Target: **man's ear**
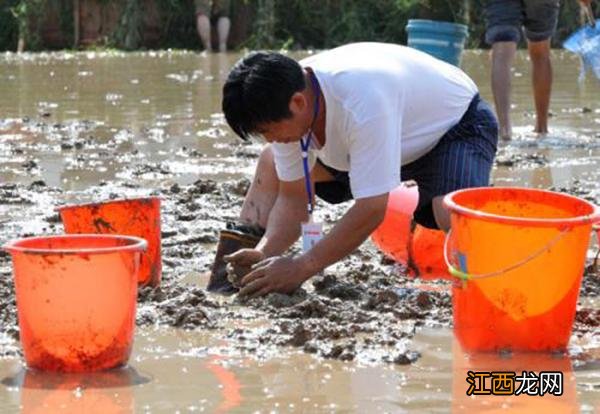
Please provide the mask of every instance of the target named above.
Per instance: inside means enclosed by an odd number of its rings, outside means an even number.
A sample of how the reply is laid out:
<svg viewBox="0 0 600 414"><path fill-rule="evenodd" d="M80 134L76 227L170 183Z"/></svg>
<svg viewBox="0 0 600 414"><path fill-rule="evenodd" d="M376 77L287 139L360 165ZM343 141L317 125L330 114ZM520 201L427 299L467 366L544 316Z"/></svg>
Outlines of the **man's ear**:
<svg viewBox="0 0 600 414"><path fill-rule="evenodd" d="M290 112L295 115L303 113L308 105L308 103L304 94L300 92L295 92L292 96L290 100L289 107Z"/></svg>

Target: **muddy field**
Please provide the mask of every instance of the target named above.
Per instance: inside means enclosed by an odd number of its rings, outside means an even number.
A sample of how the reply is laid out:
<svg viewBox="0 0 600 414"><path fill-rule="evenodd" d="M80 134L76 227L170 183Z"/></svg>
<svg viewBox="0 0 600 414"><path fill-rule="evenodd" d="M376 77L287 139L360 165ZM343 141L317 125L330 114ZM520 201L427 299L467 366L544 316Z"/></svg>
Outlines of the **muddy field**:
<svg viewBox="0 0 600 414"><path fill-rule="evenodd" d="M451 283L443 280L425 281L406 277L402 267L387 259L369 242L345 260L314 278L292 296L276 294L248 301L209 294L204 289L219 230L239 212L261 146L236 142L218 111L220 82L235 56L216 62L191 54L172 55L163 51L155 55L107 56L4 56L0 61L0 81L9 87L0 99L4 117L0 123L0 242L19 237L64 232L54 207L67 203L156 195L162 198L162 237L163 271L161 288L140 288L136 324L142 329L168 327L210 335L225 342L232 352L266 360L293 348L323 361L336 360L379 366L398 366L416 363L421 356L412 341L421 328L447 330L452 326ZM496 185L525 185L557 190L600 203L600 102L589 97L599 95L600 85L585 84L576 96L566 97L569 78L558 76L553 121L558 132L542 139L528 133L527 126L517 127L517 140L500 147L493 176ZM577 312L574 339L570 352L572 361L596 361L600 344L599 270L593 266L591 247ZM9 360L20 357L10 257L0 252L0 356ZM468 55L464 68L481 84L486 77L481 54ZM516 92L517 122L526 125L532 119L527 94ZM317 208L326 224L331 226L349 205L327 206L321 203ZM123 79L111 80L109 62L121 69L130 66ZM559 56L565 66L574 64L567 57Z"/></svg>
<svg viewBox="0 0 600 414"><path fill-rule="evenodd" d="M429 290L412 287L418 280L407 278L403 269L369 246L359 250L333 270L325 271L293 295L273 294L249 301L209 294L205 291L201 274L209 269L218 232L226 221L235 218L249 184L248 178L218 182L211 179L200 179L189 185L174 184L148 192L137 184L135 178L145 174L157 174L167 179L172 178L169 163L141 162L121 170L121 175L135 179L101 184L79 192L71 192L47 185L43 180L32 180L30 184L4 183L0 185L0 205L7 206L3 224L5 239L64 232L57 213L52 209L69 199L101 200L158 194L163 201L163 282L160 288L140 288L137 325L166 325L186 329L209 328L228 338L245 351L260 353L264 345L293 346L326 358L405 364L416 360L419 354L410 350L410 339L421 324L449 326L451 322L450 281L428 282ZM4 120L5 131L10 129L14 135L39 134L54 134L56 152L70 157L90 161L83 153L93 153L126 165L135 157L135 150L125 153L115 139L98 146L94 139L94 129L88 121L69 125L51 124L42 119L32 120ZM3 276L0 280L2 331L17 340L16 312L9 256L4 252L1 258ZM498 158L498 165L517 166L532 163L543 166L549 162L541 156L510 154L504 149ZM577 317L577 332L586 332L600 323L600 310L581 307ZM582 298L597 296L600 292L600 278L590 262L581 293ZM29 143L23 149L19 140L3 144L2 152L17 155L30 151L43 152L43 144ZM572 187L556 189L597 202L593 191L577 182ZM239 144L231 145L232 153L248 159L256 159L258 149ZM35 160L26 158L12 173L26 175L38 167ZM255 328L239 328L237 320L268 319L271 323ZM331 226L347 207L327 208L326 223ZM2 352L8 355L17 348L9 347Z"/></svg>

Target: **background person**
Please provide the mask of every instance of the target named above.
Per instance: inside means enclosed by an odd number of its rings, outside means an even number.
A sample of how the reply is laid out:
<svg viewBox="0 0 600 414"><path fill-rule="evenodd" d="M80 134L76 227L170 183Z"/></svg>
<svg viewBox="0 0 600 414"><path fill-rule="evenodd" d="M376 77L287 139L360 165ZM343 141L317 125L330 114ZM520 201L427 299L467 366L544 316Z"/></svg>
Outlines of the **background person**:
<svg viewBox="0 0 600 414"><path fill-rule="evenodd" d="M218 37L218 47L220 52L226 52L227 48L227 42L231 25L229 16L230 4L230 0L195 0L196 18L196 27L204 47L207 52L212 52L211 25L211 21L216 20Z"/></svg>
<svg viewBox="0 0 600 414"><path fill-rule="evenodd" d="M521 39L522 27L526 38L532 70L532 80L536 117L534 132L544 134L548 132L548 118L553 76L550 54L551 38L555 32L559 14L559 0L488 0L485 6L486 24L486 42L492 46L491 83L499 125L499 134L502 139L509 141L512 137L512 127L510 119L511 72L518 43ZM579 0L582 5L589 5L592 0Z"/></svg>

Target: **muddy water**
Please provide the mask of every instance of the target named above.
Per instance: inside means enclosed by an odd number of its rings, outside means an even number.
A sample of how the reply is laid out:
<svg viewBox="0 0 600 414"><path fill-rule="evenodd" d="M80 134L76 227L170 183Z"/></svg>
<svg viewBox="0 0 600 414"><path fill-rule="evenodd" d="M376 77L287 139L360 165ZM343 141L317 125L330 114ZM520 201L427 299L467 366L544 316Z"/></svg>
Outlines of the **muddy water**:
<svg viewBox="0 0 600 414"><path fill-rule="evenodd" d="M277 295L249 303L205 294L201 275L208 267L214 253L215 233L238 212L260 146L239 144L226 127L220 111L220 87L228 69L238 56L163 52L131 54L89 52L84 54L4 55L0 58L0 241L19 236L63 231L51 207L62 203L151 194L163 196L163 287L159 290L141 289L137 322L139 327L130 369L101 375L61 378L22 371L9 259L0 254L0 357L0 407L3 411L54 412L66 407L95 412L260 411L439 411L511 407L535 411L571 409L592 412L600 408L599 372L600 332L599 275L590 268L586 275L569 357L465 357L452 339L449 284L442 281L428 283L406 279L399 268L386 261L369 244L292 297ZM540 138L531 133L533 116L527 60L519 55L513 79L515 140L501 146L493 176L497 185L520 185L561 190L600 202L600 83L589 78L578 84L578 62L571 55L555 52L555 84L550 135ZM466 370L560 370L566 373L563 398L466 398ZM468 52L463 66L481 87L482 96L489 98L487 53ZM331 224L348 206L320 207L326 222Z"/></svg>

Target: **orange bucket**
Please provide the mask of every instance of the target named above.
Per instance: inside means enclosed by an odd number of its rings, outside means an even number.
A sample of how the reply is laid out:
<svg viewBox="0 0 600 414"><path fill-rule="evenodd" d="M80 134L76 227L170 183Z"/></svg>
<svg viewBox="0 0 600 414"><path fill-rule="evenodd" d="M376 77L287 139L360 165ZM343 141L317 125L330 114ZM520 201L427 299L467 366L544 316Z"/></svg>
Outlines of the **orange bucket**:
<svg viewBox="0 0 600 414"><path fill-rule="evenodd" d="M58 207L66 233L75 234L120 234L140 237L148 241L148 248L142 259L138 282L142 285L149 285L155 287L160 284L162 263L161 256L161 236L160 199L156 197L134 199L114 200L104 202Z"/></svg>
<svg viewBox="0 0 600 414"><path fill-rule="evenodd" d="M450 278L443 256L443 248L445 235L443 231L426 228L413 222L413 214L417 206L419 195L417 185L402 185L390 192L385 216L383 221L371 235L372 242L388 257L406 266L410 275L426 278Z"/></svg>
<svg viewBox="0 0 600 414"><path fill-rule="evenodd" d="M573 196L549 191L518 188L488 188L465 189L448 194L443 200L451 215L451 231L447 236L445 252L450 273L462 280L455 284L453 291L454 329L461 346L468 351L511 349L516 350L557 350L566 348L571 332L593 222L600 220L600 210L591 203Z"/></svg>
<svg viewBox="0 0 600 414"><path fill-rule="evenodd" d="M27 238L10 242L3 247L12 255L20 335L26 362L29 367L46 371L65 372L87 372L108 369L125 364L129 357L133 339L137 293L137 279L141 254L146 249L147 241L135 237L103 235L65 235Z"/></svg>

